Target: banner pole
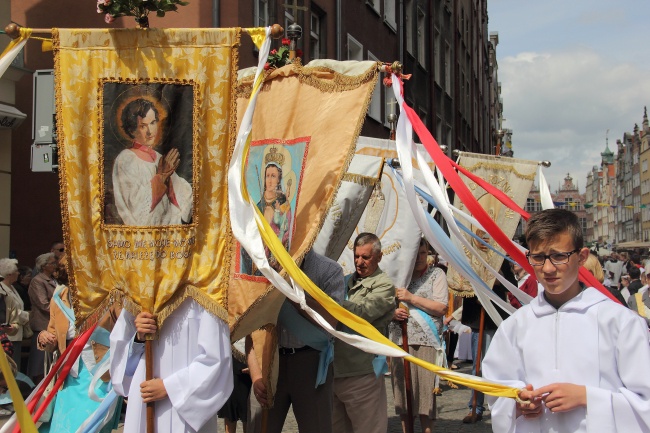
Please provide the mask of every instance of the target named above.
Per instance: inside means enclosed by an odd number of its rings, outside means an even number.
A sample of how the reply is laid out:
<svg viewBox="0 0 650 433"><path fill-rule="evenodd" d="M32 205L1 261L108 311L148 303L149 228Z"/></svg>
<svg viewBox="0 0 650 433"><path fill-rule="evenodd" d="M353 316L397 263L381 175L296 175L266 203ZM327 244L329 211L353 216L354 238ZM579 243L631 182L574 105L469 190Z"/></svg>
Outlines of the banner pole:
<svg viewBox="0 0 650 433"><path fill-rule="evenodd" d="M153 379L153 349L152 340L148 339L145 342L145 352L146 374L146 380L148 381ZM155 417L155 409L154 402L149 402L146 406L147 433L155 433L155 427L154 423Z"/></svg>
<svg viewBox="0 0 650 433"><path fill-rule="evenodd" d="M482 348L484 329L485 311L483 307L481 307L480 314L479 333L475 364L476 367L474 371L474 376L479 376L479 371L481 370L481 366ZM477 391L473 391L472 403L472 407L471 414L472 412L472 417L476 417L477 405Z"/></svg>
<svg viewBox="0 0 650 433"><path fill-rule="evenodd" d="M408 433L413 433L414 424L412 402L412 390L411 377L410 362L403 358L404 368L404 374L405 388L407 412L406 431ZM408 318L401 322L402 338L402 347L405 352L409 353L408 338L407 332Z"/></svg>

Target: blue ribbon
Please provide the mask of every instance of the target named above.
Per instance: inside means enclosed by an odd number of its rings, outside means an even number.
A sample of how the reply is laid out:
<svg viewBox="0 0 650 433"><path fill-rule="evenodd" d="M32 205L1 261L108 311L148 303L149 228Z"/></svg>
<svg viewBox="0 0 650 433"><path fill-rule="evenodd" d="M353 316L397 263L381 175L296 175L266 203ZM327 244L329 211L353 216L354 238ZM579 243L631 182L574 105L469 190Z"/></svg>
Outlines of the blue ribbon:
<svg viewBox="0 0 650 433"><path fill-rule="evenodd" d="M70 324L74 324L76 320L75 317L74 311L64 303L60 296L61 292L65 286L62 285L57 288L54 293L52 298L56 304L66 317Z"/></svg>

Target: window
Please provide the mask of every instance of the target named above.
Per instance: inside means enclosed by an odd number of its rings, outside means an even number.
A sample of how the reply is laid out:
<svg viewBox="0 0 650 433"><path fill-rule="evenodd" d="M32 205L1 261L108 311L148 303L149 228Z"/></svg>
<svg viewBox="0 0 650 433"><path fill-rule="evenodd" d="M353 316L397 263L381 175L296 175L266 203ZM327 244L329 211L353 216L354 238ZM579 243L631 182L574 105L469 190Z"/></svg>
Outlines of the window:
<svg viewBox="0 0 650 433"><path fill-rule="evenodd" d="M440 84L441 80L441 60L440 41L441 37L439 31L435 29L434 36L434 78L436 83Z"/></svg>
<svg viewBox="0 0 650 433"><path fill-rule="evenodd" d="M265 27L269 25L268 2L268 0L256 0L254 10L254 25L260 27Z"/></svg>
<svg viewBox="0 0 650 433"><path fill-rule="evenodd" d="M450 45L447 43L445 47L445 86L444 88L449 95L451 92L451 52Z"/></svg>
<svg viewBox="0 0 650 433"><path fill-rule="evenodd" d="M377 80L373 93L370 104L368 112L368 116L377 121L381 123L381 116L382 94L382 89L381 80ZM379 60L368 50L368 60L377 61Z"/></svg>
<svg viewBox="0 0 650 433"><path fill-rule="evenodd" d="M324 15L316 13L312 10L311 14L310 31L310 55L312 59L317 59L325 57L325 51L324 47L326 39L323 33L325 26L323 22L324 20Z"/></svg>
<svg viewBox="0 0 650 433"><path fill-rule="evenodd" d="M406 37L406 48L408 53L413 55L414 53L413 15L413 0L405 0L404 7L404 21Z"/></svg>
<svg viewBox="0 0 650 433"><path fill-rule="evenodd" d="M295 21L295 17L288 11L290 10L285 10L285 15L284 26L285 32L289 27L289 25L293 24Z"/></svg>
<svg viewBox="0 0 650 433"><path fill-rule="evenodd" d="M366 0L366 4L369 5L378 15L380 12L380 0Z"/></svg>
<svg viewBox="0 0 650 433"><path fill-rule="evenodd" d="M426 45L426 14L422 9L418 7L417 12L417 41L418 45L417 50L417 55L418 61L421 66L426 67L426 51L425 53Z"/></svg>
<svg viewBox="0 0 650 433"><path fill-rule="evenodd" d="M395 4L396 0L384 0L384 20L394 32L397 28L396 17Z"/></svg>
<svg viewBox="0 0 650 433"><path fill-rule="evenodd" d="M348 57L347 55L348 60L355 60L360 61L364 60L363 57L363 45L356 40L355 38L348 34Z"/></svg>

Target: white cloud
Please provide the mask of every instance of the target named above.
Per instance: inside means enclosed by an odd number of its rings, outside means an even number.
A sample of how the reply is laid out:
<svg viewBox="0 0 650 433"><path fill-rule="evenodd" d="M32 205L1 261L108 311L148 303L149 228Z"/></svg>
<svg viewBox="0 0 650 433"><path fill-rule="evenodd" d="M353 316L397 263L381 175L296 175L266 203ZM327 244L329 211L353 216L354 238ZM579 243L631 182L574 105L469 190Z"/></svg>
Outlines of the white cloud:
<svg viewBox="0 0 650 433"><path fill-rule="evenodd" d="M616 141L627 131L632 131L634 124L642 122L643 108L648 102L650 91L649 71L633 63L614 64L593 49L585 46L572 46L561 51L549 52L525 52L499 59L499 80L502 84L502 95L504 106L505 127L513 129L513 146L515 157L539 160L551 160L552 167L544 170L553 192L568 171L584 192L586 177L592 166L600 164L600 153L605 149L605 131L610 128L609 141L611 151L616 151Z"/></svg>

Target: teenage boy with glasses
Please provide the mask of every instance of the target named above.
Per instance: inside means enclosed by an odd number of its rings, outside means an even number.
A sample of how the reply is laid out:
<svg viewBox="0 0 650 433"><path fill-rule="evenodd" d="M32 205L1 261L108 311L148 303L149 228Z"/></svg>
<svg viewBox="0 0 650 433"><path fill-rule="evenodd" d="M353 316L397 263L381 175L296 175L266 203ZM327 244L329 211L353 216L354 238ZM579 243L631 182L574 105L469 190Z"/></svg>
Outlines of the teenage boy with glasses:
<svg viewBox="0 0 650 433"><path fill-rule="evenodd" d="M527 257L544 289L529 305L523 307L502 323L494 337L483 364L483 377L522 389L519 396L528 403L518 403L511 399L491 397L493 432L590 432L625 433L650 431L650 377L647 373L650 357L647 326L638 315L608 298L596 289L584 286L578 279L579 270L588 257L589 250L583 247L583 236L578 218L571 212L559 209L541 211L529 219L526 237L530 250Z"/></svg>

